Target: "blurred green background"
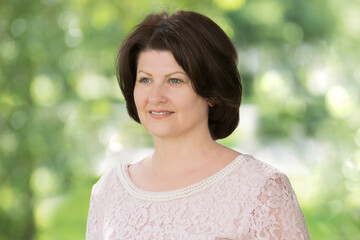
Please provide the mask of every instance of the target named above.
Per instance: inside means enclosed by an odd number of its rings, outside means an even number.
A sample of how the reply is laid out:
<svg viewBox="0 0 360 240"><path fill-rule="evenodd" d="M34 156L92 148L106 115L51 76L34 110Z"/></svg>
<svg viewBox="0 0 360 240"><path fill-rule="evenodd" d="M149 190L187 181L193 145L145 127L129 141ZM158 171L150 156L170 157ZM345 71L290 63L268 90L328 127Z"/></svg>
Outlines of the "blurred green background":
<svg viewBox="0 0 360 240"><path fill-rule="evenodd" d="M0 240L33 239L39 240L64 239L84 239L91 187L103 173L116 166L121 159L136 160L151 150L151 138L139 125L128 118L116 79L114 67L117 50L125 35L149 13L165 10L172 12L177 9L193 10L207 15L220 25L234 41L239 53L239 68L242 75L245 91L239 128L222 143L270 163L288 174L296 191L313 239L360 239L360 24L360 2L345 0L287 0L158 0L154 1L138 0L125 1L115 0L92 1L88 0L0 0Z"/></svg>

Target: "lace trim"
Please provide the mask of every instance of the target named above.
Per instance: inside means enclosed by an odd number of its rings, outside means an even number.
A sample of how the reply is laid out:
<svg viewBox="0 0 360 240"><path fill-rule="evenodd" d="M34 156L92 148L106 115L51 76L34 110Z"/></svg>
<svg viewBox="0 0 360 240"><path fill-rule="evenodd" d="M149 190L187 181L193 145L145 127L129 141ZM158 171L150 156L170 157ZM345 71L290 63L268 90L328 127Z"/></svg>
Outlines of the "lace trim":
<svg viewBox="0 0 360 240"><path fill-rule="evenodd" d="M118 168L118 176L120 181L129 194L136 198L143 200L156 201L169 201L187 197L191 195L199 192L209 187L229 174L242 163L246 155L242 154L237 156L233 161L216 173L196 183L183 188L169 191L161 192L156 192L148 191L141 189L134 184L131 179L129 175L128 170L130 164L120 164Z"/></svg>

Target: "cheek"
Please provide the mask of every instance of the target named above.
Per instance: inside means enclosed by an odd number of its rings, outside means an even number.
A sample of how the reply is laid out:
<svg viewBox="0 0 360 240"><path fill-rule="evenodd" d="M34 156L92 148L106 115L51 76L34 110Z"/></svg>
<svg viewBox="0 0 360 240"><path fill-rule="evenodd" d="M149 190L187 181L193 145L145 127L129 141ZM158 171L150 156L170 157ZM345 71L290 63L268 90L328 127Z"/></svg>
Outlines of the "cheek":
<svg viewBox="0 0 360 240"><path fill-rule="evenodd" d="M199 99L198 96L196 98L189 102L189 109L191 109L193 114L200 116L208 116L208 104L204 99L200 98Z"/></svg>
<svg viewBox="0 0 360 240"><path fill-rule="evenodd" d="M134 101L137 114L141 122L141 113L142 111L140 110L144 108L144 106L143 102L141 98L141 94L139 94L139 92L134 89L133 97Z"/></svg>
<svg viewBox="0 0 360 240"><path fill-rule="evenodd" d="M138 89L136 88L134 88L133 96L134 98L135 105L137 109L141 108L142 104L143 101L141 95L142 97L142 95Z"/></svg>

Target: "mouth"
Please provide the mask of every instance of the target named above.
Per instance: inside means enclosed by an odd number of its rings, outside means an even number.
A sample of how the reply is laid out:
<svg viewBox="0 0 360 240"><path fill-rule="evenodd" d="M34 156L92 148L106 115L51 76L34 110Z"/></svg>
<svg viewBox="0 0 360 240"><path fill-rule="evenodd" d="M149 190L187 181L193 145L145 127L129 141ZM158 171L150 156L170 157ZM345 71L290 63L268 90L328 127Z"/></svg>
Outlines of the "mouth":
<svg viewBox="0 0 360 240"><path fill-rule="evenodd" d="M151 117L154 119L160 120L163 119L167 118L171 116L176 112L164 110L150 110L149 112Z"/></svg>
<svg viewBox="0 0 360 240"><path fill-rule="evenodd" d="M158 115L158 116L170 114L175 113L171 111L150 111L150 114Z"/></svg>

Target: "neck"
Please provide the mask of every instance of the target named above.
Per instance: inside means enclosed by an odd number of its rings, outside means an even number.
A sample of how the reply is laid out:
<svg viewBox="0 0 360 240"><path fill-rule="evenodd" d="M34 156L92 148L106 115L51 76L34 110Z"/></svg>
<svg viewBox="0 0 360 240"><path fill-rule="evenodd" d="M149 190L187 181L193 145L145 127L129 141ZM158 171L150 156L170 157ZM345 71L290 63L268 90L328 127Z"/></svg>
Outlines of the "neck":
<svg viewBox="0 0 360 240"><path fill-rule="evenodd" d="M178 170L183 169L190 168L204 164L205 160L211 155L213 151L217 148L218 144L211 138L210 133L206 133L206 134L194 136L194 135L185 137L177 138L158 138L154 137L155 152L152 158L152 162L157 168L167 170Z"/></svg>

